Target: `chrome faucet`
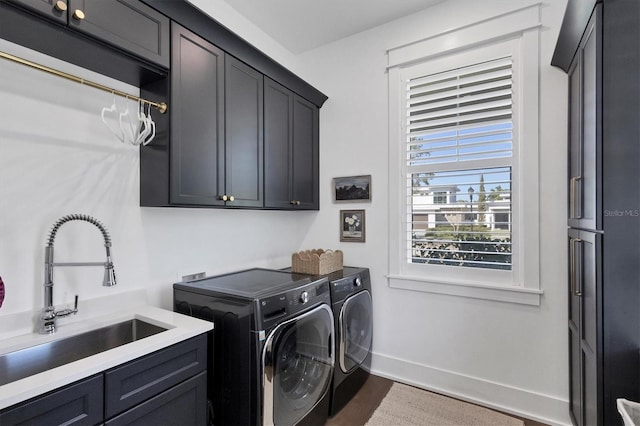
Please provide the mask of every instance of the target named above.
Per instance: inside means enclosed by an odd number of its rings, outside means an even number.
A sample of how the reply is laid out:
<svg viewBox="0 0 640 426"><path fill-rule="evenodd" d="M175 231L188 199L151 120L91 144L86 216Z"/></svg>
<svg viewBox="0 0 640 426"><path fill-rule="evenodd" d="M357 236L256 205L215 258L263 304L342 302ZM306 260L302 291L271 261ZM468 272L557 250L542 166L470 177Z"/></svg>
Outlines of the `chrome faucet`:
<svg viewBox="0 0 640 426"><path fill-rule="evenodd" d="M111 245L111 238L103 224L91 216L79 214L71 214L63 217L57 220L50 231L45 250L44 293L44 307L40 315L40 323L39 330L41 334L53 334L56 330L56 318L62 317L78 313L78 295L75 296L75 305L73 309L64 309L57 312L53 304L53 270L54 266L103 266L105 270L103 282L103 286L111 286L116 285L116 280L115 273L110 251ZM76 262L54 263L54 239L59 229L63 224L75 220L79 220L88 222L96 226L101 232L104 238L106 253L106 262Z"/></svg>

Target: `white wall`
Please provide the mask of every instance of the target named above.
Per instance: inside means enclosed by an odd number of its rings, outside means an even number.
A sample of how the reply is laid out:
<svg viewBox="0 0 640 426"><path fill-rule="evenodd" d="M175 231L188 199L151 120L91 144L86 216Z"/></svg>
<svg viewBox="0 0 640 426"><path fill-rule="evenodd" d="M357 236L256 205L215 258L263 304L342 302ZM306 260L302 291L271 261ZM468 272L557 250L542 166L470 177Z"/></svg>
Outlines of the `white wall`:
<svg viewBox="0 0 640 426"><path fill-rule="evenodd" d="M303 246L338 247L345 251L345 263L371 267L374 305L374 369L377 373L551 423L569 423L567 402L568 392L565 267L566 195L563 183L566 176L566 76L549 64L567 1L545 2L542 8L540 90L540 140L541 284L544 294L539 307L388 288L387 284L388 262L388 193L397 189L388 187L388 106L387 49L435 35L446 30L483 20L530 1L491 1L449 0L422 12L300 55L304 76L328 95L329 99L321 111L321 200L323 207L304 242ZM371 203L341 204L332 203L331 177L372 174L372 199ZM366 243L337 243L338 210L347 208L366 208Z"/></svg>
<svg viewBox="0 0 640 426"><path fill-rule="evenodd" d="M371 267L375 310L374 370L384 375L553 423L567 423L567 343L566 339L565 250L566 76L548 65L567 0L547 1L542 10L540 91L541 243L541 280L544 293L539 307L392 289L387 286L388 244L388 181L386 49L498 14L516 0L449 0L430 9L295 57L219 0L191 0L195 4L328 95L329 99L321 111L321 211L300 213L203 209L139 208L139 156L137 150L117 143L99 121L101 107L112 104L111 96L0 60L0 273L8 289L0 315L0 338L32 327L23 320L42 304L43 246L50 226L61 215L78 211L96 216L111 230L119 285L102 289L100 268L56 270L55 304L69 302L75 293L95 309L131 303L132 294L164 308L171 306L171 285L179 274L203 270L212 274L253 266L287 266L291 252L307 247L342 248L346 264ZM104 254L99 233L86 223L70 223L63 226L56 240L56 260L100 260ZM331 193L331 177L372 174L372 202L366 203L334 204ZM338 218L340 208L366 208L366 243L339 243ZM52 65L119 88L135 89L0 41L1 50L16 50Z"/></svg>
<svg viewBox="0 0 640 426"><path fill-rule="evenodd" d="M33 312L43 306L43 269L45 240L53 223L62 216L71 213L86 213L99 219L111 233L118 285L110 288L101 287L103 268L55 268L54 304L72 303L74 294L80 295L80 314L61 321L79 321L93 313L106 313L121 306L146 302L166 308L172 308L172 284L184 274L201 271L212 274L256 266L273 267L289 266L291 253L300 250L309 224L317 212L289 212L211 209L139 208L139 150L116 140L100 121L100 109L113 103L112 95L0 59L0 274L6 286L6 297L0 312L0 338L31 331ZM100 232L87 222L71 222L62 226L55 239L55 261L104 261L104 247ZM216 7L214 17L292 69L296 67L296 58L222 2L198 1L206 8ZM30 59L133 94L139 89L1 40L0 50ZM118 97L117 106L124 107L125 101Z"/></svg>

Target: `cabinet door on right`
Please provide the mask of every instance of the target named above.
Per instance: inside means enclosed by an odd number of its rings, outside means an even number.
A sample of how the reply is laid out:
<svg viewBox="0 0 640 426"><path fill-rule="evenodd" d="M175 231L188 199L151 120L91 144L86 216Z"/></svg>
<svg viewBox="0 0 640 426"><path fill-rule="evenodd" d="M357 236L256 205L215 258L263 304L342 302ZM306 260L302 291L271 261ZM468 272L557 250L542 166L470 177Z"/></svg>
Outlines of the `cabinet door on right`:
<svg viewBox="0 0 640 426"><path fill-rule="evenodd" d="M293 102L294 94L279 84L265 77L264 82L264 116L265 170L265 207L283 209L289 209L293 207L293 196L291 192L292 182L292 173L291 169L292 157L291 147L292 143Z"/></svg>
<svg viewBox="0 0 640 426"><path fill-rule="evenodd" d="M292 192L296 209L307 209L311 210L319 208L318 179L319 173L318 169L319 165L319 131L318 124L319 112L317 107L299 96L295 96L293 106L293 161L292 165L293 175L293 185Z"/></svg>
<svg viewBox="0 0 640 426"><path fill-rule="evenodd" d="M277 83L265 77L265 207L283 209L318 209L318 134L318 108L314 105Z"/></svg>
<svg viewBox="0 0 640 426"><path fill-rule="evenodd" d="M584 39L580 45L569 73L569 172L569 226L577 228L596 230L601 227L598 216L600 197L598 185L599 163L599 150L601 123L598 107L600 103L600 87L598 79L601 74L599 60L601 54L598 13L594 13L585 33Z"/></svg>

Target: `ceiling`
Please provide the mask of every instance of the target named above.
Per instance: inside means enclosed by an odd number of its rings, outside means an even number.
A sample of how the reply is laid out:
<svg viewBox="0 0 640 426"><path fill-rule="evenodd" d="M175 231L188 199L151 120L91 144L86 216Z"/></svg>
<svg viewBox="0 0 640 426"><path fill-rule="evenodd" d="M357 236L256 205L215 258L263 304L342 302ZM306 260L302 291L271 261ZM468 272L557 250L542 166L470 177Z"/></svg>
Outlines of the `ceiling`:
<svg viewBox="0 0 640 426"><path fill-rule="evenodd" d="M223 0L230 6L290 51L296 54L318 47L414 13L445 0Z"/></svg>

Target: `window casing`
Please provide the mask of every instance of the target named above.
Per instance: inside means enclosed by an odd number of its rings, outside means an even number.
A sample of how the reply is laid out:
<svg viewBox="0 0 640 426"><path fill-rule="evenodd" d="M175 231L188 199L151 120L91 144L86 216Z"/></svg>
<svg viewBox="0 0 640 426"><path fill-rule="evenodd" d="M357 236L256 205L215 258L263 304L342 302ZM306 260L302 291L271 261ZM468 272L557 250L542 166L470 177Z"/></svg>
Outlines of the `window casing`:
<svg viewBox="0 0 640 426"><path fill-rule="evenodd" d="M538 305L541 292L539 285L538 139L539 3L529 7L477 24L486 29L489 39L482 43L476 36L481 32L472 26L438 36L389 52L389 74L390 214L390 268L388 276L390 287ZM419 93L421 84L447 77L453 78L463 69L482 68L488 64L497 65L497 72L511 73L511 82L504 87L467 95L465 84L455 87L456 95L437 99L437 89L421 111L420 101L412 102L410 97ZM484 238L469 244L459 243L461 230L470 237L483 234ZM495 36L497 20L511 31L500 38ZM447 51L447 36L459 44ZM416 247L416 239L429 244L425 253L424 247ZM423 47L424 57L411 57ZM465 123L460 117L478 113ZM447 193L446 202L441 204L443 191ZM464 96L476 96L465 103Z"/></svg>

